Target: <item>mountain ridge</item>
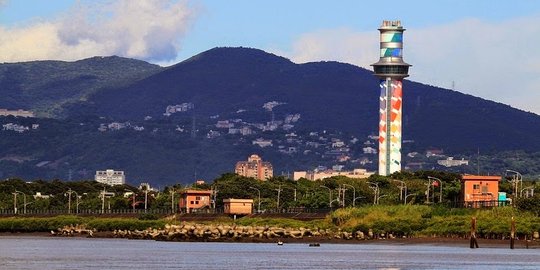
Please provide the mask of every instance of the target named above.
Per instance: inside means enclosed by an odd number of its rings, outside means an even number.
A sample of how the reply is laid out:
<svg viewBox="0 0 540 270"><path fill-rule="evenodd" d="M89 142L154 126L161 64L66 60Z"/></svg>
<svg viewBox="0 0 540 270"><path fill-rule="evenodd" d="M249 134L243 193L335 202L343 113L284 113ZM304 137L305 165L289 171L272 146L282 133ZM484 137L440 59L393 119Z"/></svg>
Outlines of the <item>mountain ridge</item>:
<svg viewBox="0 0 540 270"><path fill-rule="evenodd" d="M297 64L285 58L256 49L242 48L216 48L199 54L172 66L163 68L127 59L97 57L81 60L80 65L87 68L103 66L105 75L96 79L96 73L73 69L67 79L56 80L51 74L33 74L30 82L39 82L39 76L43 76L48 85L56 85L59 90L81 85L73 95L46 96L60 117L56 119L28 119L0 116L0 123L21 130L20 134L10 130L0 130L0 176L64 178L68 175L85 179L91 178L88 172L110 168L125 170L130 177L159 183L186 182L196 177L208 179L233 170L235 162L255 153L274 164L275 173L311 169L317 166L343 165L345 169L363 167L376 170L376 154L364 152L366 147L378 148L369 135L378 135L379 83L371 71L351 65L332 61ZM487 173L499 173L507 168L516 169L523 173L540 174L540 168L532 162L540 151L540 141L536 138L540 131L540 116L502 104L459 92L432 86L404 79L403 156L405 166L437 167L436 160L407 153L423 153L429 149L444 149L446 155L471 159L470 166L447 169L470 173L476 172L476 156L479 150L490 158L480 159ZM13 70L11 77L0 63L0 90L21 104L38 95L14 95L8 80L15 78L19 80L17 86L25 81L25 77ZM135 71L128 74L119 74L125 65L132 65ZM38 92L57 88L40 86L29 90ZM257 140L271 142L271 146L259 147ZM120 75L124 78L122 82L106 80ZM345 147L333 147L335 141L343 142ZM118 62L118 67L111 67L107 61ZM240 129L245 129L246 134L240 134ZM77 95L84 90L85 96ZM30 129L36 123L37 129Z"/></svg>

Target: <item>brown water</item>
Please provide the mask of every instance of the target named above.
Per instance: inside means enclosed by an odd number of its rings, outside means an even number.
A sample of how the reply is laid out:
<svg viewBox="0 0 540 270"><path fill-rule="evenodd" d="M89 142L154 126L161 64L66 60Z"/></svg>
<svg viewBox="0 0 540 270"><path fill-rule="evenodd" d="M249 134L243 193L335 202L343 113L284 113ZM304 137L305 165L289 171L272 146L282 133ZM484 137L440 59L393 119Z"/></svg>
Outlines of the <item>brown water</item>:
<svg viewBox="0 0 540 270"><path fill-rule="evenodd" d="M420 245L355 244L323 244L319 247L310 247L306 244L287 244L282 245L263 243L225 243L161 242L145 240L71 238L35 237L10 237L0 237L0 269L152 269L473 269L477 270L488 269L540 269L540 249L525 249L489 248L471 249L467 247Z"/></svg>

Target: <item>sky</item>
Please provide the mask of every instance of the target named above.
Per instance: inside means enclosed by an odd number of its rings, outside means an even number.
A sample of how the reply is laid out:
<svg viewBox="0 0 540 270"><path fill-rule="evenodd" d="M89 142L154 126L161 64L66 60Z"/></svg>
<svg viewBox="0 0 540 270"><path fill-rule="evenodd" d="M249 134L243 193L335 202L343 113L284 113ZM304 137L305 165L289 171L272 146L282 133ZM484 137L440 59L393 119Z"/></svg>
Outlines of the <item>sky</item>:
<svg viewBox="0 0 540 270"><path fill-rule="evenodd" d="M400 20L406 29L404 37L404 60L412 65L409 79L415 81L450 89L502 103L540 115L540 54L537 46L540 42L540 1L532 0L408 0L367 1L355 0L273 0L269 1L247 0L57 0L0 0L0 62L16 62L38 60L63 60L70 61L96 56L116 55L139 59L165 66L171 65L214 47L242 46L261 49L288 58L297 63L317 61L338 61L366 68L378 60L378 28L383 20Z"/></svg>

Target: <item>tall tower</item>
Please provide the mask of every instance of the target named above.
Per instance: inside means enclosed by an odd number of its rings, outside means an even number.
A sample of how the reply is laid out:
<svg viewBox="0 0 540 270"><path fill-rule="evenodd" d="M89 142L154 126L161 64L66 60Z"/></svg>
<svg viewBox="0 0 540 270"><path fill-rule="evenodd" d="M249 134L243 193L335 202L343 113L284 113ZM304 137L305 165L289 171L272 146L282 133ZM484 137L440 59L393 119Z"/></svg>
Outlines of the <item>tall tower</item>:
<svg viewBox="0 0 540 270"><path fill-rule="evenodd" d="M401 21L384 21L379 29L380 33L380 60L376 63L372 64L374 71L374 75L380 78L380 101L379 142L379 174L385 176L397 171L401 171L401 152L402 130L402 79L408 76L408 70L411 65L404 62L402 57L403 47L403 33L405 30L401 25Z"/></svg>

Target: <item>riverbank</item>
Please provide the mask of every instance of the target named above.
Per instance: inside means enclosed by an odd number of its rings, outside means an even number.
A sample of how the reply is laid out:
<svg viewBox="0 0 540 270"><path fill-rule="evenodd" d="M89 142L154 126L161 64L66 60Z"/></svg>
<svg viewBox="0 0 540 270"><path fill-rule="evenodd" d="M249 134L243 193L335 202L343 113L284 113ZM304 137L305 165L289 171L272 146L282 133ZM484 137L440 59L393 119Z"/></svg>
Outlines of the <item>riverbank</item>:
<svg viewBox="0 0 540 270"><path fill-rule="evenodd" d="M165 241L188 242L211 242L234 243L273 243L282 242L284 245L289 244L347 244L376 245L380 244L387 245L422 245L441 246L469 248L469 239L463 238L425 237L394 238L390 239L383 238L358 240L356 239L341 239L325 237L312 237L302 238L279 238L275 239L261 238L213 239L183 239L171 240L144 238L125 238L130 239ZM0 241L3 237L10 238L16 237L27 238L32 238L67 237L90 238L118 238L113 231L104 231L100 232L94 232L91 237L87 234L79 234L65 235L47 232L0 232ZM510 248L510 239L503 240L499 239L477 239L479 244L479 248ZM515 241L515 249L525 249L527 248L540 249L540 241L522 240Z"/></svg>
<svg viewBox="0 0 540 270"><path fill-rule="evenodd" d="M427 238L429 237L415 238L385 239L357 240L331 239L319 237L312 237L300 239L263 239L253 238L249 239L205 240L200 241L194 240L178 240L178 242L212 242L235 243L277 243L279 240L285 244L311 244L315 243L322 244L349 244L372 245L382 244L389 245L426 245L439 246L460 247L469 248L469 239L457 238ZM510 248L510 240L490 239L478 239L479 248ZM4 237L8 238L19 237L29 238L50 237L63 237L42 232L26 233L5 233L0 233L0 240ZM93 238L115 238L112 232L98 232L94 234ZM517 249L523 249L527 248L525 240L517 240L515 247ZM540 243L536 242L529 243L529 248L540 249ZM75 235L69 237L89 237L86 235Z"/></svg>

